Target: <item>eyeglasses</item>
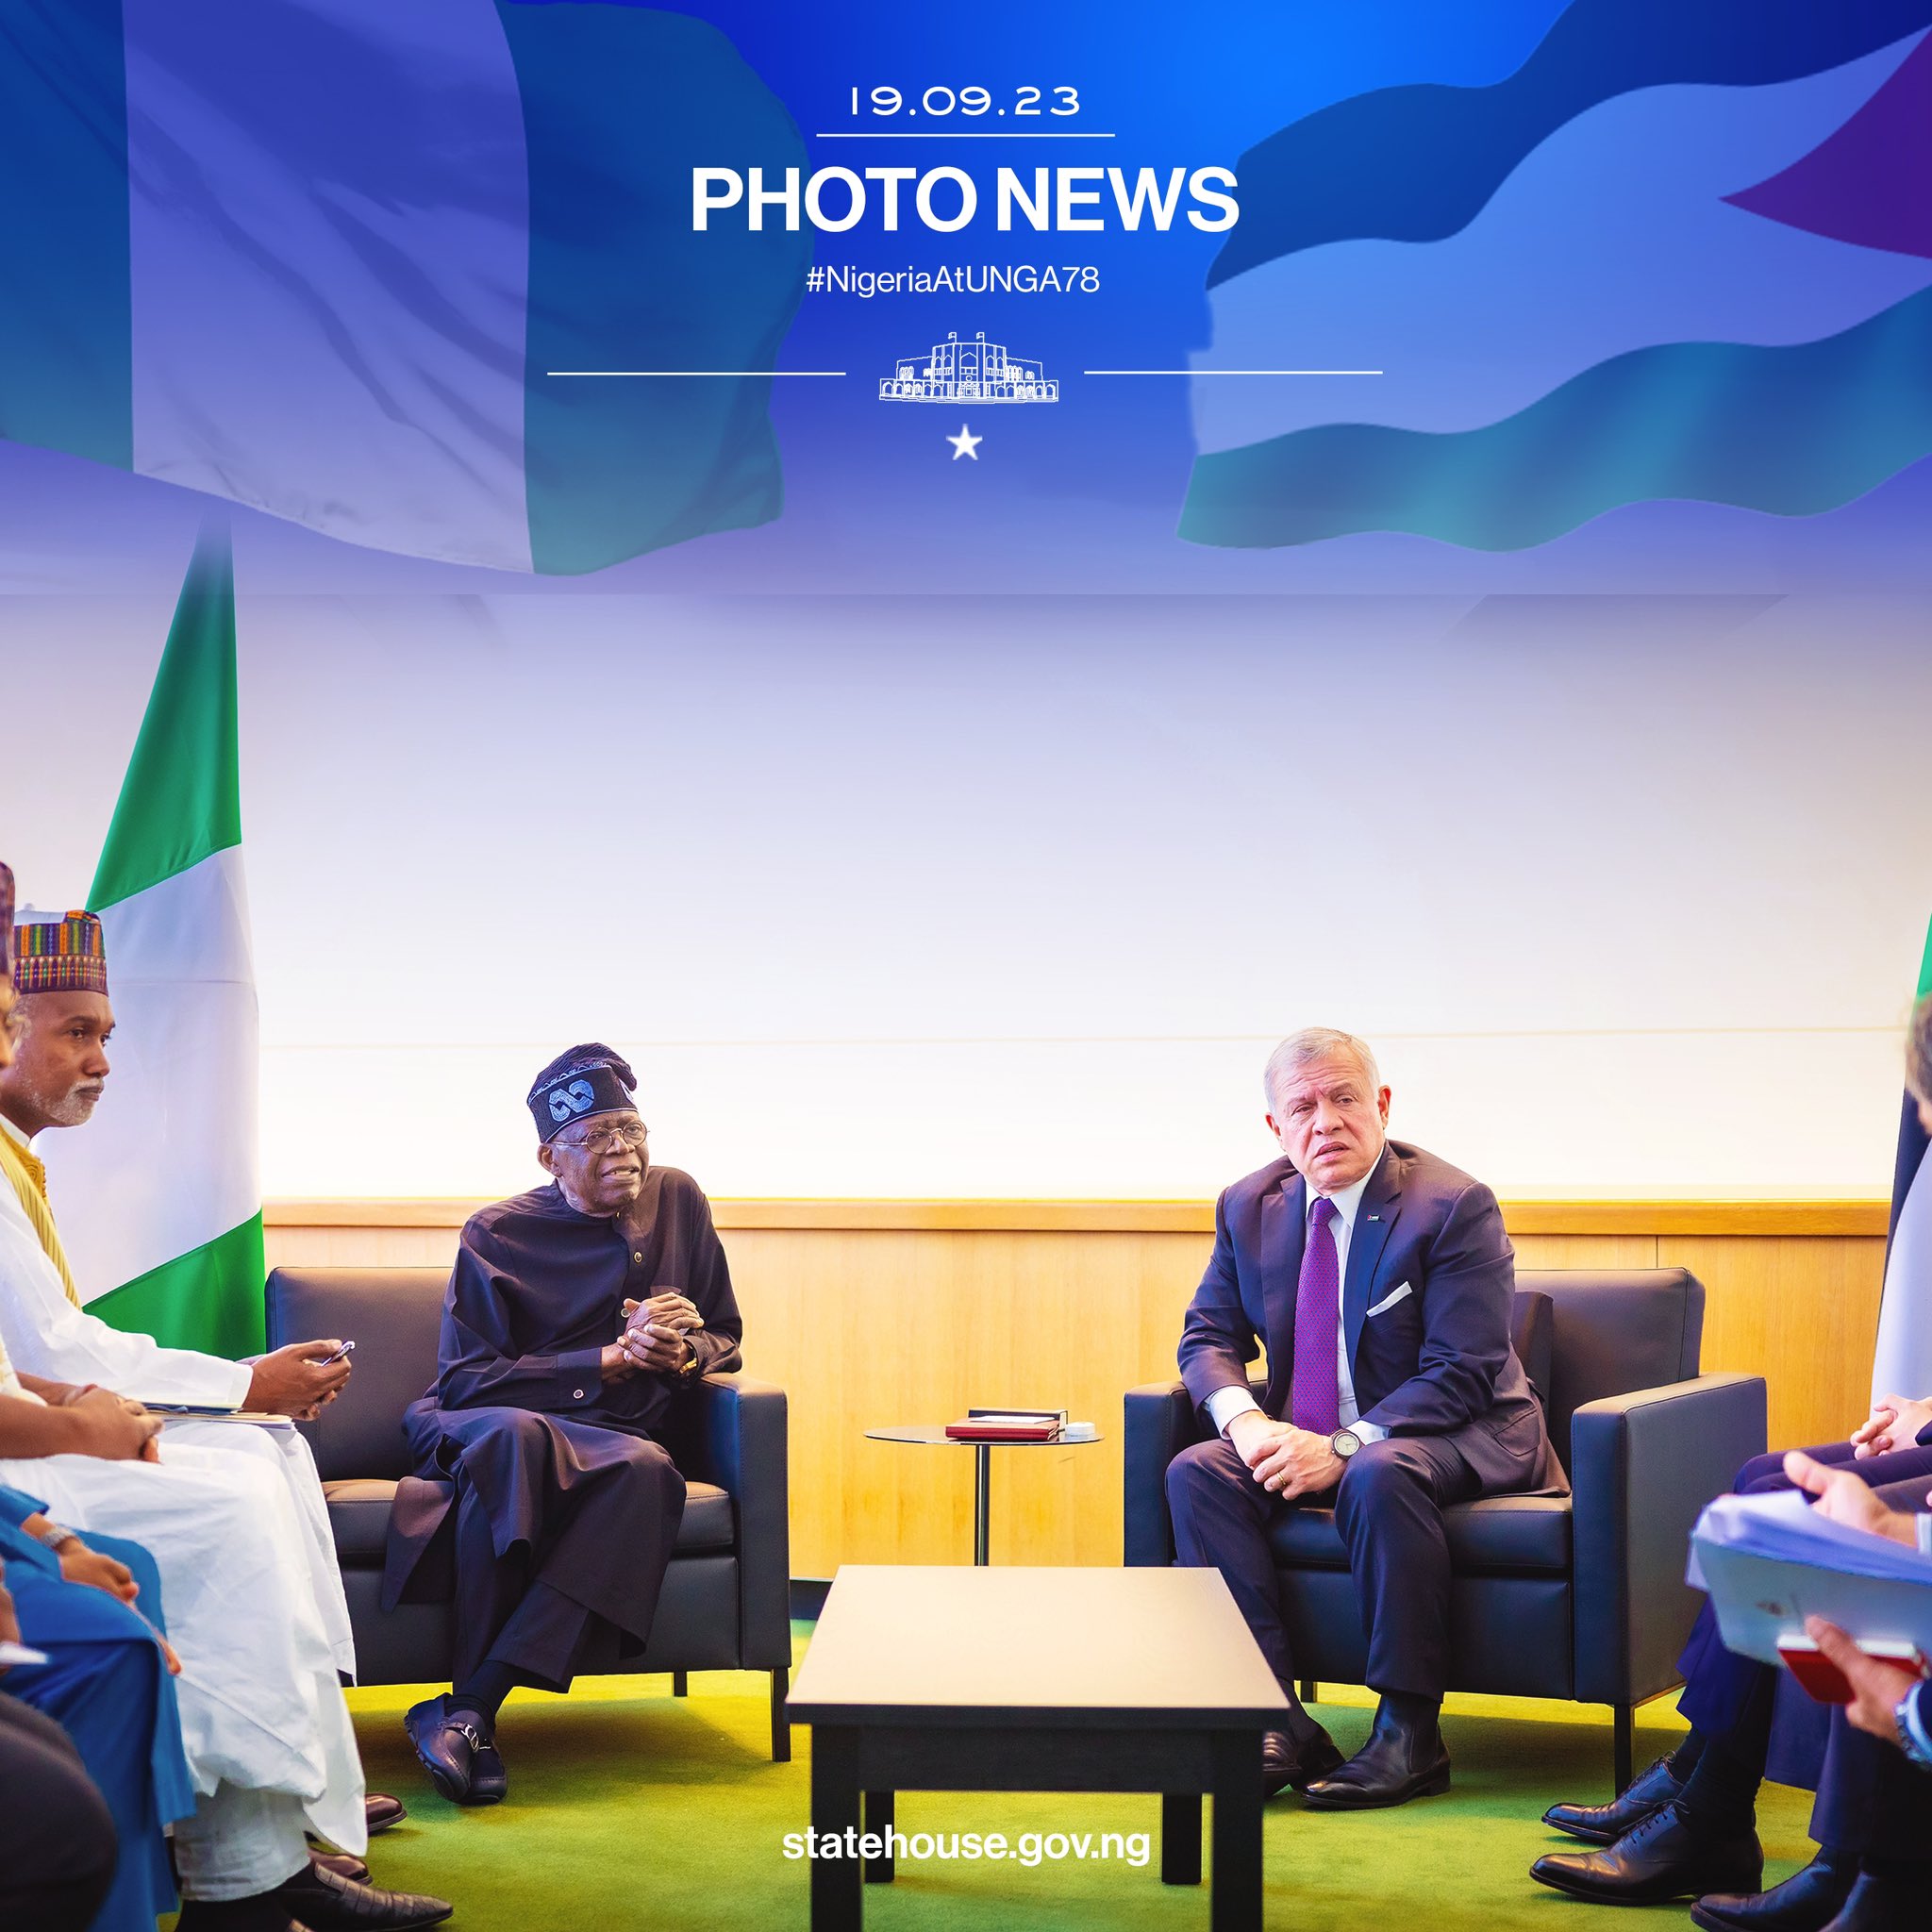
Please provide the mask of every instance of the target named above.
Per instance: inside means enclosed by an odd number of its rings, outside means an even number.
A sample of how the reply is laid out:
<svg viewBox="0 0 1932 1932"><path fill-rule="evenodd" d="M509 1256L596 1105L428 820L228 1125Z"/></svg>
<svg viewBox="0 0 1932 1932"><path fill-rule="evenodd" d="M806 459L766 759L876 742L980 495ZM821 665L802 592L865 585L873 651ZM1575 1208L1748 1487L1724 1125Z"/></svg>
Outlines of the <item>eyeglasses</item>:
<svg viewBox="0 0 1932 1932"><path fill-rule="evenodd" d="M621 1145L641 1149L647 1141L648 1128L641 1120L589 1129L580 1136L559 1134L551 1144L595 1155L612 1151Z"/></svg>

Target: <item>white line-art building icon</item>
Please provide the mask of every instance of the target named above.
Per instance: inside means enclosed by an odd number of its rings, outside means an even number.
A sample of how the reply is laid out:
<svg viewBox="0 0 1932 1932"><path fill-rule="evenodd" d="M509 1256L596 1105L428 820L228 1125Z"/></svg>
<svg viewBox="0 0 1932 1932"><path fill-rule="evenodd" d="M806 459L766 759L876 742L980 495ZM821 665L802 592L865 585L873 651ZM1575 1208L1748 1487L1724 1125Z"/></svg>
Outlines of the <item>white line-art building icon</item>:
<svg viewBox="0 0 1932 1932"><path fill-rule="evenodd" d="M1058 401L1058 380L1045 377L1041 362L1010 357L1004 345L986 341L983 329L970 341L960 341L957 331L949 331L945 341L933 345L925 356L897 359L893 375L880 379L880 400L934 403L1051 403Z"/></svg>

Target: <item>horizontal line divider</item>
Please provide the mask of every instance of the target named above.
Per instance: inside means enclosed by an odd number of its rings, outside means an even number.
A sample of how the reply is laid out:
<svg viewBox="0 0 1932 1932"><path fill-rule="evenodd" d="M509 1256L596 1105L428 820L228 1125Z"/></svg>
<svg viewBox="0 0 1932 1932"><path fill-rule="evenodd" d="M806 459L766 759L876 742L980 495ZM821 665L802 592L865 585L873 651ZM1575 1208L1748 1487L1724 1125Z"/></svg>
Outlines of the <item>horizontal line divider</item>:
<svg viewBox="0 0 1932 1932"><path fill-rule="evenodd" d="M1010 140L1073 140L1119 138L1112 131L941 130L938 131L882 130L878 131L818 132L810 138L820 140L955 140L976 139Z"/></svg>

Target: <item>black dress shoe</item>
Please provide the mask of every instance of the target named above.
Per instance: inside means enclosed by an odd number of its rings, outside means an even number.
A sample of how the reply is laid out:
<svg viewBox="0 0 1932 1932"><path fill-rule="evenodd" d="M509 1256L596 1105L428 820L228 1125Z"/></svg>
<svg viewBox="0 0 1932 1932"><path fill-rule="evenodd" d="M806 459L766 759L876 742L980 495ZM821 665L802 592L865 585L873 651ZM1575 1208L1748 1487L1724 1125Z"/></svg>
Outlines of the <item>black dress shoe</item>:
<svg viewBox="0 0 1932 1932"><path fill-rule="evenodd" d="M1579 1899L1641 1906L1720 1892L1757 1892L1762 1886L1762 1849L1753 1828L1711 1829L1674 1801L1649 1815L1610 1846L1583 1855L1544 1855L1531 1866L1531 1877Z"/></svg>
<svg viewBox="0 0 1932 1932"><path fill-rule="evenodd" d="M491 1732L475 1720L474 1713L456 1711L448 1692L412 1707L405 1715L405 1728L440 1794L457 1804L478 1805L499 1801L507 1792L507 1774Z"/></svg>
<svg viewBox="0 0 1932 1932"><path fill-rule="evenodd" d="M1450 1759L1440 1731L1435 1706L1406 1714L1386 1695L1380 1704L1370 1738L1359 1751L1333 1774L1308 1785L1304 1797L1311 1809L1355 1809L1391 1807L1447 1790L1450 1780Z"/></svg>
<svg viewBox="0 0 1932 1932"><path fill-rule="evenodd" d="M1310 1722L1310 1734L1298 1740L1289 1732L1272 1731L1263 1735L1263 1793L1264 1801L1290 1788L1301 1792L1314 1780L1324 1777L1344 1762L1341 1756L1325 1730Z"/></svg>
<svg viewBox="0 0 1932 1932"><path fill-rule="evenodd" d="M391 1891L359 1884L312 1863L276 1890L275 1898L310 1932L338 1932L338 1928L354 1928L354 1932L399 1932L399 1928L424 1927L439 1924L453 1913L453 1905L433 1896Z"/></svg>
<svg viewBox="0 0 1932 1932"><path fill-rule="evenodd" d="M1823 1932L1923 1932L1926 1905L1924 1885L1861 1871L1857 1876L1844 1904L1824 1928Z"/></svg>
<svg viewBox="0 0 1932 1932"><path fill-rule="evenodd" d="M402 1802L392 1795L370 1793L365 1796L366 1829L372 1835L381 1832L407 1818L408 1812Z"/></svg>
<svg viewBox="0 0 1932 1932"><path fill-rule="evenodd" d="M1857 1857L1823 1847L1812 1862L1771 1890L1751 1894L1720 1893L1700 1898L1691 1907L1691 1922L1707 1932L1821 1932L1845 1904L1858 1874Z"/></svg>
<svg viewBox="0 0 1932 1932"><path fill-rule="evenodd" d="M310 1855L311 1863L327 1869L342 1877L366 1884L371 1877L370 1869L364 1860L350 1854L326 1852L311 1848Z"/></svg>
<svg viewBox="0 0 1932 1932"><path fill-rule="evenodd" d="M1609 1804L1599 1806L1557 1804L1544 1812L1542 1823L1589 1843L1604 1845L1611 1843L1650 1813L1681 1794L1683 1786L1671 1773L1667 1757L1654 1762Z"/></svg>

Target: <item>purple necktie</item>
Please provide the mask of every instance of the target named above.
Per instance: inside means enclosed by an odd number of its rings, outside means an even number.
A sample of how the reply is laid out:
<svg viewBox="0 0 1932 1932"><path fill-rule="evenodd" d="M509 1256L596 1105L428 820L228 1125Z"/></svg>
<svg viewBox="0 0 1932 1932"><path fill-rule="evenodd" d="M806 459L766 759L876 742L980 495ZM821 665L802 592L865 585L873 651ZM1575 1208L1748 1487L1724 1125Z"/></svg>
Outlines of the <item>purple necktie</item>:
<svg viewBox="0 0 1932 1932"><path fill-rule="evenodd" d="M1312 1207L1298 1287L1294 1329L1290 1421L1298 1428L1331 1437L1340 1426L1338 1371L1339 1310L1339 1269L1337 1249L1331 1226L1339 1212L1331 1199L1319 1195Z"/></svg>

